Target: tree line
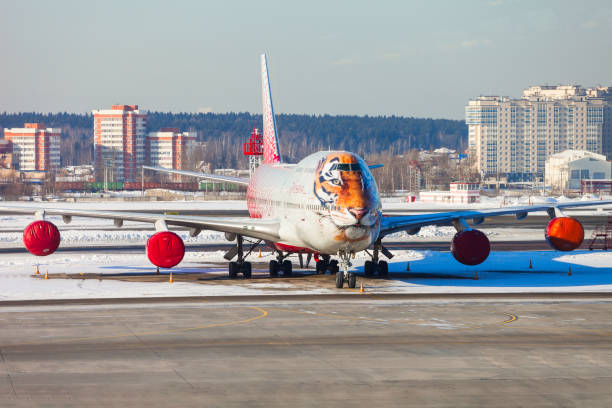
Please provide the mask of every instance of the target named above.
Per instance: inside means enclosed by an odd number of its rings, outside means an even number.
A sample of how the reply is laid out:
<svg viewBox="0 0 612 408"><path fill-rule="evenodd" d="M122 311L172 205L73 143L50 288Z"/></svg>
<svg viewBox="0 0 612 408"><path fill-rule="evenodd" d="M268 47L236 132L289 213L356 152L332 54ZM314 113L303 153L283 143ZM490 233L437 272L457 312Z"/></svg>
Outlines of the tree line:
<svg viewBox="0 0 612 408"><path fill-rule="evenodd" d="M385 152L400 154L416 149L430 149L443 146L462 151L467 147L467 127L464 121L453 120L389 116L318 115L278 114L277 122L282 154L287 161L296 161L313 152L326 149L346 149L357 153L364 157ZM261 115L248 113L188 113L148 112L148 130L154 131L164 127L177 128L182 131L194 131L198 133L198 141L207 143L202 158L211 164L211 168L247 168L247 162L242 154L242 143L246 142L254 127L261 127ZM93 159L93 118L92 114L60 113L38 113L32 112L10 113L0 113L0 128L22 127L24 123L37 122L62 129L61 144L61 166L91 164Z"/></svg>

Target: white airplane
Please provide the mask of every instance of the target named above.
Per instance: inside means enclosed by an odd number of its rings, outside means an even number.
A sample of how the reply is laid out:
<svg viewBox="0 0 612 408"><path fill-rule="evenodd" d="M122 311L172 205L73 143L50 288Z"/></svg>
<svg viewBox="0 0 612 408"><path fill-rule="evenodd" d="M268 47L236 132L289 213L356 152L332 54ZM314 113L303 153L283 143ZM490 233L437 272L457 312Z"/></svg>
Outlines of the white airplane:
<svg viewBox="0 0 612 408"><path fill-rule="evenodd" d="M229 241L236 241L236 246L225 255L229 262L229 276L234 279L240 273L246 278L251 278L251 263L246 261L244 237L264 242L274 250L277 259L269 262L269 275L276 278L281 270L284 275L292 275L292 262L286 258L292 254L315 256L317 273L336 273L336 287L341 288L346 282L351 289L357 284L350 260L358 252L367 250L372 259L365 262L364 271L366 276L389 274L387 262L379 259L380 252L388 258L393 257L381 242L384 237L396 231L406 231L415 235L423 225L452 225L458 230L451 243L451 252L460 263L471 265L482 263L489 256L490 244L485 234L467 224L470 219L473 225L481 224L486 217L513 214L520 220L530 212L546 211L551 219L546 229L546 239L553 248L566 251L579 247L584 237L584 231L580 222L562 214L562 208L608 204L612 201L558 203L478 211L464 211L389 217L383 213L377 186L370 171L374 166L370 166L356 154L346 151L323 151L309 155L296 164L282 162L269 82L266 55L261 55L263 118L263 162L250 179L238 178L144 166L149 169L215 180L247 186L247 202L250 218L226 218L87 210L30 208L19 206L0 206L1 211L35 215L36 220L24 229L24 244L31 253L44 256L53 253L59 245L60 237L56 226L44 219L46 215L62 215L64 223L76 216L112 219L117 227L121 227L124 220L153 223L157 232L147 241L146 248L150 261L159 267L173 267L183 259L185 248L179 236L167 230L169 226L189 227L191 236L196 236L202 230L223 231Z"/></svg>

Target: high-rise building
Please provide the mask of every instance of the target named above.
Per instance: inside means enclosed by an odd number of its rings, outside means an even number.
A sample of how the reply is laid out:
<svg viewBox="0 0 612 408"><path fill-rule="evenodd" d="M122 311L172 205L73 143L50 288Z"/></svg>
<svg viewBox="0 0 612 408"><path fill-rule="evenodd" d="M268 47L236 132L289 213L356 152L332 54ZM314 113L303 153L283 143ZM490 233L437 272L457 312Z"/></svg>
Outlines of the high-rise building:
<svg viewBox="0 0 612 408"><path fill-rule="evenodd" d="M23 128L13 128L4 130L4 138L12 145L12 160L15 170L28 171L58 171L60 167L60 140L61 130L56 128L46 128L45 125L37 123L26 123Z"/></svg>
<svg viewBox="0 0 612 408"><path fill-rule="evenodd" d="M466 107L466 120L469 130L469 153L473 158L479 172L485 176L506 176L508 182L517 181L532 181L543 177L546 159L553 154L568 150L584 150L612 157L612 136L610 118L612 107L612 88L599 88L585 89L579 86L534 86L525 90L521 99L496 96L483 96L469 101Z"/></svg>
<svg viewBox="0 0 612 408"><path fill-rule="evenodd" d="M175 169L183 169L185 164L185 156L188 151L192 147L196 140L196 134L193 132L180 132L175 128L163 128L159 131L155 132L150 132L147 137L146 150L147 161L149 165Z"/></svg>
<svg viewBox="0 0 612 408"><path fill-rule="evenodd" d="M106 167L111 174L114 181L136 181L138 174L138 166L144 164L145 158L145 144L147 125L147 115L139 111L138 105L113 105L110 110L93 110L94 122L94 163L96 171L96 178L101 179Z"/></svg>

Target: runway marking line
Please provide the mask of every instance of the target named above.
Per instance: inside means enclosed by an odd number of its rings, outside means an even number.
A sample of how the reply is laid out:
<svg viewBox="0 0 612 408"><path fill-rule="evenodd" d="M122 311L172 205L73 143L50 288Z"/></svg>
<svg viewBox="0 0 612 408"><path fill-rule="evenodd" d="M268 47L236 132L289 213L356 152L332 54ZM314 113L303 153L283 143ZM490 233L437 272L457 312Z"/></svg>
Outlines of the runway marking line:
<svg viewBox="0 0 612 408"><path fill-rule="evenodd" d="M298 310L294 310L277 308L268 308L269 310L287 313L294 313L304 315L327 317L359 321L365 321L381 323L400 323L398 322L409 324L419 325L424 323L424 321L407 320L399 319L392 319L390 320L378 318L358 317L336 314L313 312L307 312ZM499 324L507 324L518 320L518 316L513 314L505 314L509 317L507 320L497 323ZM457 327L456 330L469 329L476 329L486 327L486 325L479 325L475 326L471 326ZM463 325L460 322L459 325Z"/></svg>
<svg viewBox="0 0 612 408"><path fill-rule="evenodd" d="M268 316L268 311L260 307L254 306L245 306L246 308L259 311L261 314L257 316L242 320L222 323L217 323L199 326L174 329L143 332L136 332L123 334L103 336L94 336L75 338L41 343L40 341L36 342L26 342L9 345L4 345L3 347L17 346L22 345L53 344L57 343L81 341L95 339L113 339L137 336L144 336L159 335L192 331L217 327L225 327L249 323L263 318Z"/></svg>
<svg viewBox="0 0 612 408"><path fill-rule="evenodd" d="M518 316L513 314L508 314L506 315L510 318L504 321L503 320L503 324L506 324L511 323L518 320Z"/></svg>

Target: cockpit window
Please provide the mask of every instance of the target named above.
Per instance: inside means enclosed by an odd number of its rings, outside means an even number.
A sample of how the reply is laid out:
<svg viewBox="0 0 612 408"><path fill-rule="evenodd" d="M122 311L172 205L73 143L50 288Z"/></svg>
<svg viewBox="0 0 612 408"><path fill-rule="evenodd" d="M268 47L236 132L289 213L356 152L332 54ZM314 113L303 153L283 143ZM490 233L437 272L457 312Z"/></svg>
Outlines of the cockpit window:
<svg viewBox="0 0 612 408"><path fill-rule="evenodd" d="M335 165L334 165L338 171L361 171L361 166L357 163L339 163Z"/></svg>

